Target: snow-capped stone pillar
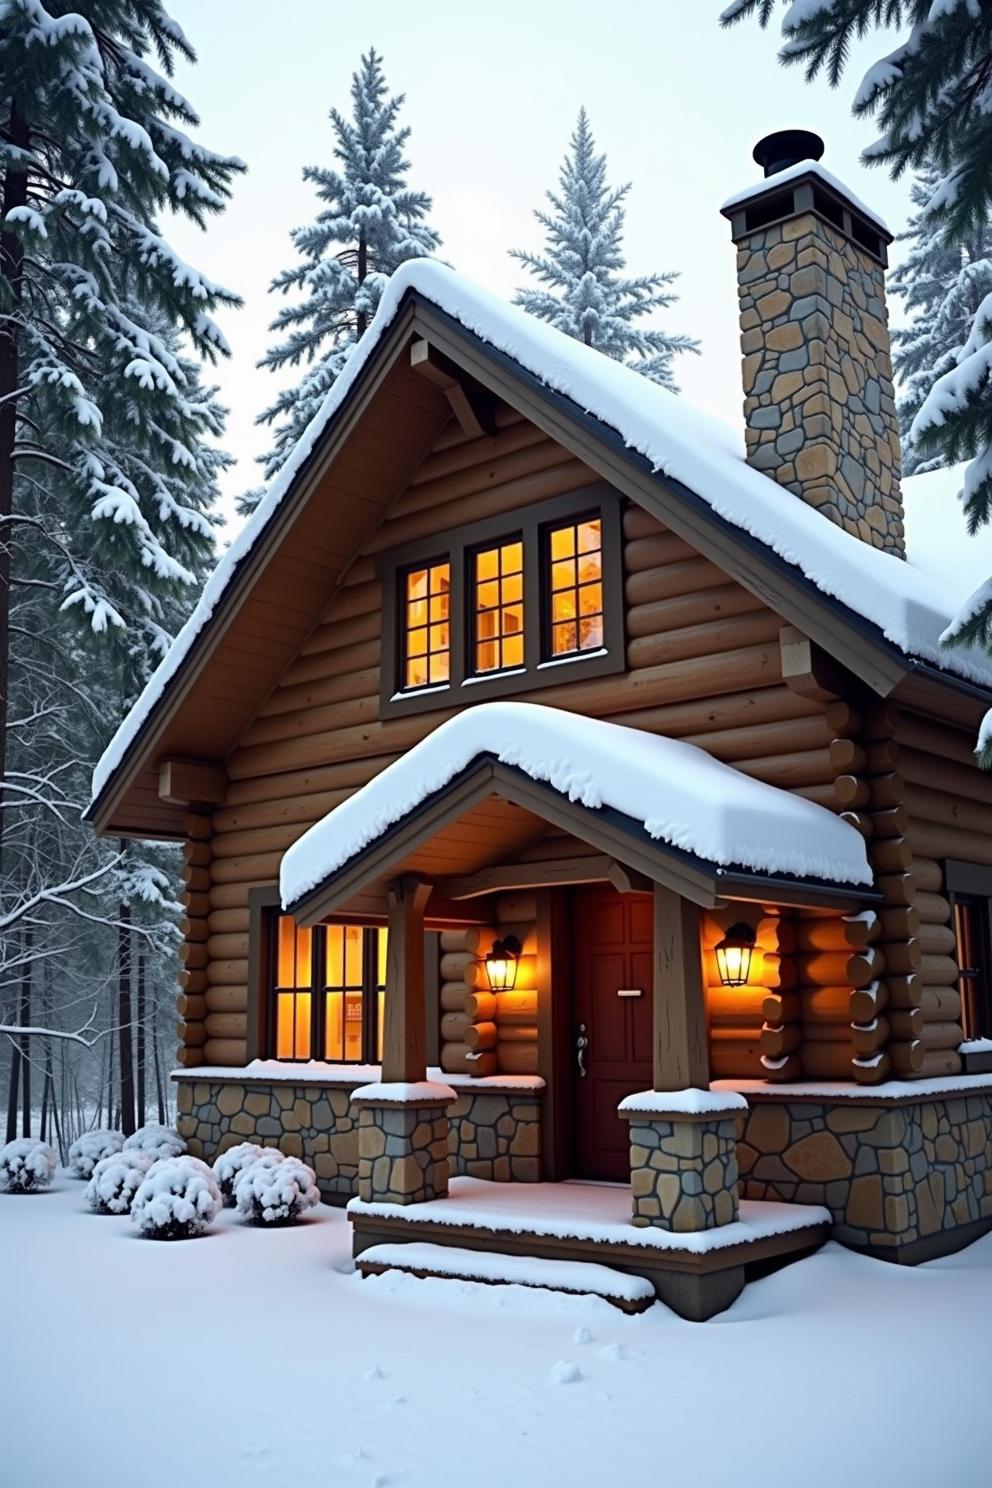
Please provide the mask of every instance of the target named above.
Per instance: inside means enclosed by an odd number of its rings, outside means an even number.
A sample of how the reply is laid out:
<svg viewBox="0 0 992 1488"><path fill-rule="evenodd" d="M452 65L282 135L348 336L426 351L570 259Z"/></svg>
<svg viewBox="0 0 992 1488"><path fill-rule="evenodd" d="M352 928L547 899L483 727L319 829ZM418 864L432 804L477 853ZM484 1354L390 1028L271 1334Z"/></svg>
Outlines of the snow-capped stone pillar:
<svg viewBox="0 0 992 1488"><path fill-rule="evenodd" d="M454 1090L443 1084L424 1081L382 1083L361 1087L352 1093L352 1104L358 1109L358 1195L361 1200L405 1205L447 1197L449 1168L449 1130L448 1109L456 1098Z"/></svg>
<svg viewBox="0 0 992 1488"><path fill-rule="evenodd" d="M734 1093L691 1089L674 1092L648 1091L625 1098L618 1112L630 1125L632 1223L640 1228L650 1226L681 1233L703 1230L733 1222L738 1216L737 1128L747 1111L745 1098Z"/></svg>

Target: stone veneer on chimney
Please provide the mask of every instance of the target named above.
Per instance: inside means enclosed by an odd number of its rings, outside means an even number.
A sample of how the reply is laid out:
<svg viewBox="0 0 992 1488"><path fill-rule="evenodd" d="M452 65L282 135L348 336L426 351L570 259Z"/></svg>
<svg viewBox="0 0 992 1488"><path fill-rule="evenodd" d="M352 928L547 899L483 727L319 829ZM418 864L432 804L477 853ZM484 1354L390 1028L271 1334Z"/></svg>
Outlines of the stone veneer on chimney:
<svg viewBox="0 0 992 1488"><path fill-rule="evenodd" d="M748 462L797 494L837 524L874 546L904 557L903 509L900 494L900 442L893 389L884 281L886 248L892 236L813 160L789 158L789 146L822 146L815 136L787 133L762 141L754 155L771 173L763 186L724 206L736 242Z"/></svg>

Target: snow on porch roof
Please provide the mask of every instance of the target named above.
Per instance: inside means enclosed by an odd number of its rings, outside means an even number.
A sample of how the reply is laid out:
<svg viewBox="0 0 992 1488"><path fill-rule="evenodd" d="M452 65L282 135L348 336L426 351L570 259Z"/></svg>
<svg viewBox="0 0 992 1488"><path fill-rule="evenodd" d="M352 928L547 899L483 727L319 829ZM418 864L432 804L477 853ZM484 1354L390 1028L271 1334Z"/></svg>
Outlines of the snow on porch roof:
<svg viewBox="0 0 992 1488"><path fill-rule="evenodd" d="M500 701L471 707L448 720L308 830L284 855L279 876L283 906L294 906L481 756L494 757L589 809L610 807L643 826L649 837L722 868L741 867L760 874L789 875L837 884L868 886L872 879L861 834L827 809L747 776L688 743L538 705Z"/></svg>
<svg viewBox="0 0 992 1488"><path fill-rule="evenodd" d="M820 590L876 626L897 649L980 685L992 688L992 661L976 647L941 648L940 637L965 596L933 580L913 564L870 547L746 464L737 434L633 370L572 339L433 260L421 259L404 263L390 279L373 320L325 400L252 515L220 559L192 613L97 763L91 784L94 802L106 787L222 601L229 584L293 486L295 480L395 318L407 293L413 291L622 438L625 446L648 461L656 473L681 481L722 519L763 543Z"/></svg>

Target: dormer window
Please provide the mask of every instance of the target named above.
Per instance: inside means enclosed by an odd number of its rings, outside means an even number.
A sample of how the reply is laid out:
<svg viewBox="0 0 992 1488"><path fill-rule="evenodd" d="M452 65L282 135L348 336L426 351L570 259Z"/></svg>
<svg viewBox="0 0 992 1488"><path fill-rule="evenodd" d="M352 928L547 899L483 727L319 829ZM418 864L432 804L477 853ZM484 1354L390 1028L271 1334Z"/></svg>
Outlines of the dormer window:
<svg viewBox="0 0 992 1488"><path fill-rule="evenodd" d="M621 671L625 665L621 528L618 496L610 487L602 484L437 535L380 558L384 614L381 713L385 718L433 708L448 708Z"/></svg>

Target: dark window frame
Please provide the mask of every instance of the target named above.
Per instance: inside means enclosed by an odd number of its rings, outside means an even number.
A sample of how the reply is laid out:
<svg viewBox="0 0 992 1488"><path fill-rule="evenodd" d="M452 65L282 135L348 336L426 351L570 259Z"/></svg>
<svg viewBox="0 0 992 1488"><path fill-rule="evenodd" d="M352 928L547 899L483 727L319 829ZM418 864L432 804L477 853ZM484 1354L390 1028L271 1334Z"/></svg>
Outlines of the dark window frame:
<svg viewBox="0 0 992 1488"><path fill-rule="evenodd" d="M977 965L962 968L956 945L955 958L962 972L959 982L966 979L972 984L973 994L969 1001L973 1010L973 1019L965 1019L966 999L962 996L962 1021L966 1039L992 1036L992 867L949 859L945 863L945 886L953 912L957 906L972 909L972 937L976 953L973 958Z"/></svg>
<svg viewBox="0 0 992 1488"><path fill-rule="evenodd" d="M381 555L376 566L383 585L383 647L380 694L380 717L394 718L516 695L559 684L617 674L625 670L625 620L621 497L608 483L598 482L539 503L465 525ZM545 581L547 533L553 527L596 516L602 522L603 648L556 658L549 654L547 630L550 593ZM471 574L472 555L480 549L514 539L519 535L524 551L524 667L477 674L472 667L474 634ZM450 654L448 683L405 689L402 685L405 655L400 587L409 571L446 560L450 563Z"/></svg>

